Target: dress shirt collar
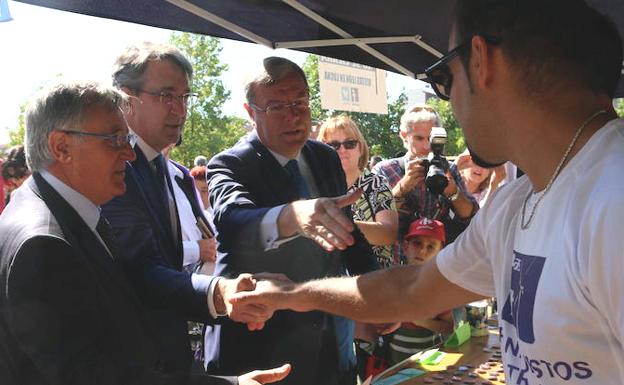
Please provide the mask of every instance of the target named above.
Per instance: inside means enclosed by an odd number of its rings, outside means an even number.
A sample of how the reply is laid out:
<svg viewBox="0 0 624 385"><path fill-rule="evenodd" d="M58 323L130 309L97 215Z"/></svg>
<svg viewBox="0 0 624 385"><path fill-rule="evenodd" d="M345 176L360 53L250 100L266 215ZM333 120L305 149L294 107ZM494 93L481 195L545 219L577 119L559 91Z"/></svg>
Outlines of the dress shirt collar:
<svg viewBox="0 0 624 385"><path fill-rule="evenodd" d="M96 232L96 227L100 217L100 211L98 206L97 206L83 195L70 187L46 170L42 170L40 173L44 180L50 184L54 189L78 214L82 218L92 231Z"/></svg>
<svg viewBox="0 0 624 385"><path fill-rule="evenodd" d="M138 135L137 136L137 146L140 148L144 155L147 161L150 162L160 154L161 153L155 150L149 145Z"/></svg>
<svg viewBox="0 0 624 385"><path fill-rule="evenodd" d="M277 153L271 150L267 147L267 149L275 158L282 167L285 167L286 163L291 160L291 159ZM305 161L302 156L301 151L299 151L294 159L300 164Z"/></svg>

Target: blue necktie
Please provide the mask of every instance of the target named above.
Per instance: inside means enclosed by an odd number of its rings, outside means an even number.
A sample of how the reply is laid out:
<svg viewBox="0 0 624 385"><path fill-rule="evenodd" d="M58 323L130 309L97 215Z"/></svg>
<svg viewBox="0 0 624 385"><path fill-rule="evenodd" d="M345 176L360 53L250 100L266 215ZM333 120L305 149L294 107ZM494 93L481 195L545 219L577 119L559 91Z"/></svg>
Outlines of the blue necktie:
<svg viewBox="0 0 624 385"><path fill-rule="evenodd" d="M298 194L299 198L307 199L311 197L310 191L307 184L300 171L297 160L292 159L286 163L285 168L291 177L296 187Z"/></svg>
<svg viewBox="0 0 624 385"><path fill-rule="evenodd" d="M168 183L167 179L165 175L167 164L166 166L166 161L162 154L158 154L152 161L154 175L156 179L156 185L158 188L160 199L163 205L164 213L169 222L167 223L171 222L170 215L170 208L168 190Z"/></svg>

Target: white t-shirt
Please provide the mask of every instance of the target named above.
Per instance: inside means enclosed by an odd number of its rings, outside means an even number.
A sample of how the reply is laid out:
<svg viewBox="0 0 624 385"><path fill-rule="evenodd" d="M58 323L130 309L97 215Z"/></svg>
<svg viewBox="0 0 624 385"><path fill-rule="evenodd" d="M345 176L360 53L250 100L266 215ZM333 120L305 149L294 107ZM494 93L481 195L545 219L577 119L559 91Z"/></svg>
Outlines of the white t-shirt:
<svg viewBox="0 0 624 385"><path fill-rule="evenodd" d="M502 350L508 384L540 385L545 384L624 384L624 353L622 345L624 333L624 120L618 119L610 122L596 133L563 170L538 206L529 228L525 230L520 229L523 202L532 189L526 176L514 181L497 191L473 219L470 226L457 240L438 255L437 264L443 275L452 282L476 293L497 297ZM537 193L527 205L525 217L529 218Z"/></svg>

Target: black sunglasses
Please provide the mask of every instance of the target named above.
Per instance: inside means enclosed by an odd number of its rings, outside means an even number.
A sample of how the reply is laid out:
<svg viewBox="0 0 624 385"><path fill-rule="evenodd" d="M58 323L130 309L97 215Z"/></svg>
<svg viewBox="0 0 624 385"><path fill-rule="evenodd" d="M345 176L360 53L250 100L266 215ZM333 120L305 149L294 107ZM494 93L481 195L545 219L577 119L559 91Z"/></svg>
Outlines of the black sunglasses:
<svg viewBox="0 0 624 385"><path fill-rule="evenodd" d="M341 146L345 146L343 147L348 150L354 149L357 146L359 142L357 140L351 139L343 142L335 141L328 142L327 144L333 148L337 151L338 151Z"/></svg>
<svg viewBox="0 0 624 385"><path fill-rule="evenodd" d="M432 65L425 69L426 79L431 85L438 98L449 101L450 95L453 79L448 63L461 54L463 50L468 49L472 39L472 37L449 52ZM478 35L483 37L486 43L494 45L500 44L501 40L497 37L482 35Z"/></svg>

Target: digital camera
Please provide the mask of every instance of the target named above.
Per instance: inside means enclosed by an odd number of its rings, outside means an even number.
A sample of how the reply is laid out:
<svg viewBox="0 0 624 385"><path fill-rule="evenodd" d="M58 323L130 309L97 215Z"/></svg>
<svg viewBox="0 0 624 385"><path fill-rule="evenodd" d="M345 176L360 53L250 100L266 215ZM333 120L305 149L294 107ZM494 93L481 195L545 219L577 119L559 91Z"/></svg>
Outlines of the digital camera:
<svg viewBox="0 0 624 385"><path fill-rule="evenodd" d="M445 174L449 167L448 162L444 155L444 149L447 142L447 137L446 130L442 127L433 127L430 136L430 145L431 151L428 157L420 159L425 170L426 176L425 183L429 191L433 194L438 195L442 194L444 190L448 185L448 181Z"/></svg>

